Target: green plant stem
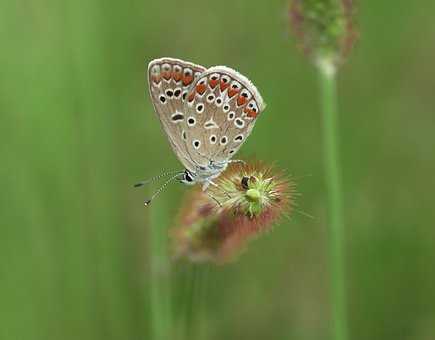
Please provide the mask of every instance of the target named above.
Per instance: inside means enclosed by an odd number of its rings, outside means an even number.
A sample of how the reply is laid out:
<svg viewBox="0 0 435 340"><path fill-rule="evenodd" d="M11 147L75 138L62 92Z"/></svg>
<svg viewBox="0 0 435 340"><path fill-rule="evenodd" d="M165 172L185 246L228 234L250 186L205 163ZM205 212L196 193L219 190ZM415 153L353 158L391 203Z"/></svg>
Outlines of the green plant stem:
<svg viewBox="0 0 435 340"><path fill-rule="evenodd" d="M196 308L196 294L198 287L199 272L199 268L195 265L191 265L189 269L189 274L186 278L189 280L188 284L188 288L186 296L185 315L185 340L191 340L196 338L195 328Z"/></svg>
<svg viewBox="0 0 435 340"><path fill-rule="evenodd" d="M207 310L206 306L207 296L206 294L207 290L207 277L209 269L206 264L192 264L185 268L186 270L184 277L185 284L183 293L184 301L183 307L181 312L183 317L184 325L184 340L206 339L207 324L205 322Z"/></svg>
<svg viewBox="0 0 435 340"><path fill-rule="evenodd" d="M164 340L171 339L172 324L170 298L171 298L170 273L170 265L168 256L167 241L167 229L163 226L167 225L166 220L164 216L160 216L159 212L165 211L164 207L160 206L163 201L162 199L158 205L153 206L154 209L150 212L149 237L150 263L150 281L151 325L151 340Z"/></svg>
<svg viewBox="0 0 435 340"><path fill-rule="evenodd" d="M335 72L333 66L327 64L319 67L320 73L320 77L323 113L323 136L325 169L328 203L329 252L329 261L331 270L330 275L332 313L333 323L333 339L338 340L347 340L348 336L347 331L346 299L345 284L344 241L344 230L342 205L341 176L338 145L338 116Z"/></svg>

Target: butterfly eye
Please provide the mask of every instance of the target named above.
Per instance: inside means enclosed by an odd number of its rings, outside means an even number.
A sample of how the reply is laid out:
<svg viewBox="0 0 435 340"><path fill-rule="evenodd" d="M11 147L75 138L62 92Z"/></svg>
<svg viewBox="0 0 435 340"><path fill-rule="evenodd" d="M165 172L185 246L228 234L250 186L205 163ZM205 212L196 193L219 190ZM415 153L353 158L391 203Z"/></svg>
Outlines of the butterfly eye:
<svg viewBox="0 0 435 340"><path fill-rule="evenodd" d="M172 97L174 93L172 89L167 89L165 92L167 97L171 98Z"/></svg>
<svg viewBox="0 0 435 340"><path fill-rule="evenodd" d="M186 90L184 90L182 94L182 100L185 101L187 94L188 91Z"/></svg>
<svg viewBox="0 0 435 340"><path fill-rule="evenodd" d="M226 103L223 107L223 111L226 113L227 112L230 110L230 106L227 104Z"/></svg>
<svg viewBox="0 0 435 340"><path fill-rule="evenodd" d="M186 181L188 183L190 183L194 181L194 180L191 174L186 170L184 174L184 179L183 177L184 181Z"/></svg>
<svg viewBox="0 0 435 340"><path fill-rule="evenodd" d="M165 63L165 64L162 65L162 66L163 71L167 71L165 72L171 71L171 67L170 64Z"/></svg>
<svg viewBox="0 0 435 340"><path fill-rule="evenodd" d="M185 140L187 139L187 135L185 131L183 129L182 134L182 139Z"/></svg>
<svg viewBox="0 0 435 340"><path fill-rule="evenodd" d="M229 154L234 154L235 150L233 149L229 151Z"/></svg>
<svg viewBox="0 0 435 340"><path fill-rule="evenodd" d="M180 88L176 88L174 91L174 94L173 94L175 98L179 98L181 94L181 90Z"/></svg>
<svg viewBox="0 0 435 340"><path fill-rule="evenodd" d="M215 144L217 140L217 139L216 135L211 135L209 141L210 139L210 144Z"/></svg>
<svg viewBox="0 0 435 340"><path fill-rule="evenodd" d="M227 136L223 136L220 141L221 146L222 145L226 145L228 141L228 140Z"/></svg>
<svg viewBox="0 0 435 340"><path fill-rule="evenodd" d="M188 68L185 68L184 71L184 75L187 76L192 76L193 74L192 70Z"/></svg>
<svg viewBox="0 0 435 340"><path fill-rule="evenodd" d="M198 81L198 85L205 85L207 81L207 79L206 78L202 78L202 79Z"/></svg>
<svg viewBox="0 0 435 340"><path fill-rule="evenodd" d="M166 102L166 98L163 94L159 96L159 99L162 104L165 104Z"/></svg>
<svg viewBox="0 0 435 340"><path fill-rule="evenodd" d="M232 112L229 112L227 117L228 121L230 121L234 119L235 117L235 112L231 111Z"/></svg>

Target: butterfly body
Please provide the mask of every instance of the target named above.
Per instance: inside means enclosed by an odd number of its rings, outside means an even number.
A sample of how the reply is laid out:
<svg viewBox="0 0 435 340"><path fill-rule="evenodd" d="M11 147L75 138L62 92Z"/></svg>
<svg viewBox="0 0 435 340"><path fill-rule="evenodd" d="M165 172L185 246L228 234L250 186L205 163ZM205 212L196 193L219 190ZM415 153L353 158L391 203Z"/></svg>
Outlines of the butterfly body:
<svg viewBox="0 0 435 340"><path fill-rule="evenodd" d="M178 59L168 58L162 58L151 61L148 67L148 79L150 96L159 120L173 150L186 170L180 174L180 180L184 183L189 184L202 183L206 187L225 170L234 155L244 142L251 132L258 116L264 109L265 105L257 89L247 78L232 69L225 66L217 66L208 68Z"/></svg>

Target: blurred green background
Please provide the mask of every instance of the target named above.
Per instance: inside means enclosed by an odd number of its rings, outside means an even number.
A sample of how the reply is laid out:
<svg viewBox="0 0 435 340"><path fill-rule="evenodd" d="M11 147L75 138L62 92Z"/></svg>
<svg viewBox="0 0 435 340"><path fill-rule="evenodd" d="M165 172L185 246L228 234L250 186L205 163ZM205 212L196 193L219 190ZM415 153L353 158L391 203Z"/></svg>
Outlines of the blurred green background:
<svg viewBox="0 0 435 340"><path fill-rule="evenodd" d="M200 321L206 329L207 339L326 339L330 331L330 305L328 299L328 276L321 126L317 76L312 66L296 51L287 25L286 1L81 1L0 1L0 200L0 339L150 339L149 227L166 228L172 223L186 187L173 184L149 209L141 205L150 190L132 190L131 183L179 166L162 133L148 97L145 79L146 65L151 59L163 56L178 57L206 65L226 64L251 77L269 105L239 155L274 162L298 178L299 209L314 216L314 220L295 212L291 221L284 221L269 234L251 244L247 252L235 264L208 268L208 288ZM360 39L339 76L341 143L345 195L348 304L351 339L435 339L435 211L434 207L435 171L435 26L433 1L366 1L359 2Z"/></svg>

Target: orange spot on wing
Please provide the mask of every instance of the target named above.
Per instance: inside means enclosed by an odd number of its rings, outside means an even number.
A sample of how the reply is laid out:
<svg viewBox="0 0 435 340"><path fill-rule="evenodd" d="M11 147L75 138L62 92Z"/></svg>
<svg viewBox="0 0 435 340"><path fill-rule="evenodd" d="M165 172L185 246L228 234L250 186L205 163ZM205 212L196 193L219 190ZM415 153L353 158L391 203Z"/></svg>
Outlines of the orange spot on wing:
<svg viewBox="0 0 435 340"><path fill-rule="evenodd" d="M188 101L191 102L194 100L195 96L195 92L193 90L193 93L192 91L188 97Z"/></svg>
<svg viewBox="0 0 435 340"><path fill-rule="evenodd" d="M222 81L220 83L220 90L223 91L227 88L229 87L229 82L226 82L226 83Z"/></svg>
<svg viewBox="0 0 435 340"><path fill-rule="evenodd" d="M159 83L161 79L160 75L154 75L152 76L151 77L153 82L157 84Z"/></svg>
<svg viewBox="0 0 435 340"><path fill-rule="evenodd" d="M202 95L206 90L206 85L204 84L200 84L196 85L196 90L198 93Z"/></svg>
<svg viewBox="0 0 435 340"><path fill-rule="evenodd" d="M210 87L214 89L217 85L219 82L219 80L217 79L213 80L212 78L209 82Z"/></svg>
<svg viewBox="0 0 435 340"><path fill-rule="evenodd" d="M167 80L171 79L171 71L163 71L162 74L163 78Z"/></svg>
<svg viewBox="0 0 435 340"><path fill-rule="evenodd" d="M230 88L228 91L228 96L231 98L232 97L240 91L239 89Z"/></svg>
<svg viewBox="0 0 435 340"><path fill-rule="evenodd" d="M242 96L239 96L237 99L237 105L240 106L244 105L247 101L246 97Z"/></svg>
<svg viewBox="0 0 435 340"><path fill-rule="evenodd" d="M252 118L256 118L258 114L259 113L254 111L254 110L247 108L245 108L244 111L247 115L248 117Z"/></svg>
<svg viewBox="0 0 435 340"><path fill-rule="evenodd" d="M180 81L182 77L182 73L180 71L176 72L178 71L174 71L172 75L172 77L176 82Z"/></svg>
<svg viewBox="0 0 435 340"><path fill-rule="evenodd" d="M185 86L186 86L190 84L193 80L193 76L191 75L184 75L182 79L184 87Z"/></svg>
<svg viewBox="0 0 435 340"><path fill-rule="evenodd" d="M251 118L256 118L258 114L259 113L252 110L250 110L250 112L246 115Z"/></svg>

